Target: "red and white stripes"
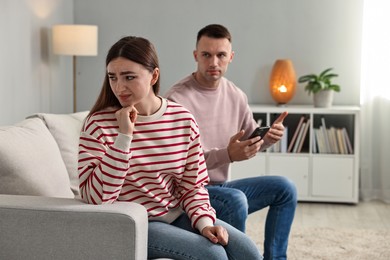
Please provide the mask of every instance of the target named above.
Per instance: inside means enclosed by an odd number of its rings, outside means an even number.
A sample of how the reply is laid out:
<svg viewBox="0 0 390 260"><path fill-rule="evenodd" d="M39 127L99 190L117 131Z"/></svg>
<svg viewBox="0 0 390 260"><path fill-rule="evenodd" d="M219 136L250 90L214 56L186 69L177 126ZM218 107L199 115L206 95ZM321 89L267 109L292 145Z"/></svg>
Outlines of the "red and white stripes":
<svg viewBox="0 0 390 260"><path fill-rule="evenodd" d="M199 218L206 216L215 221L215 212L210 205L207 191L204 187L209 180L202 148L200 143L199 130L194 118L188 111L178 104L164 100L163 105L160 112L148 117L138 116L132 138L118 133L118 126L115 116L115 108L96 113L87 119L80 137L78 166L80 183L80 192L83 199L89 203L96 204L111 203L115 201L132 201L145 206L150 218L160 217L164 218L172 209L179 207L185 210L195 226Z"/></svg>

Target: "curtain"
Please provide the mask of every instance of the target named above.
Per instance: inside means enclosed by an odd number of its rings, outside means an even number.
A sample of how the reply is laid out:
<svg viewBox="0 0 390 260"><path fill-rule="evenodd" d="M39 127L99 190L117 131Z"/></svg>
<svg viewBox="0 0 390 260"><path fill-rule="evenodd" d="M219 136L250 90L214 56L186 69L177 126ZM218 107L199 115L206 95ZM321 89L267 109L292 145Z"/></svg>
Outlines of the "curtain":
<svg viewBox="0 0 390 260"><path fill-rule="evenodd" d="M361 97L360 160L360 198L363 200L371 200L378 199L390 204L390 92L390 29L388 25L390 24L390 3L386 0L364 0L362 52L362 64Z"/></svg>

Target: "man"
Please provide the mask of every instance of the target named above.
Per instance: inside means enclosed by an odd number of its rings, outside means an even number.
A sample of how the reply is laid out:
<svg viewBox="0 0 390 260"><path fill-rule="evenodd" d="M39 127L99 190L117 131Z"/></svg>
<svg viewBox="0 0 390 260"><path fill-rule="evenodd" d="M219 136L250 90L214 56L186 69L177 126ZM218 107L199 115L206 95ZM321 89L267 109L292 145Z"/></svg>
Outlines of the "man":
<svg viewBox="0 0 390 260"><path fill-rule="evenodd" d="M200 30L197 36L196 48L193 53L197 66L197 70L173 86L166 94L167 98L183 105L194 114L202 134L202 142L211 184L207 186L210 196L211 203L217 213L217 217L229 223L244 232L247 215L269 206L265 228L264 259L286 259L288 239L297 204L296 191L295 185L283 176L262 176L231 181L227 181L230 163L249 159L255 156L258 151L266 149L281 139L284 131L283 120L287 112L282 113L273 125L262 141L259 137L247 139L257 126L249 107L246 94L223 76L234 56L232 49L230 33L223 25L211 24Z"/></svg>

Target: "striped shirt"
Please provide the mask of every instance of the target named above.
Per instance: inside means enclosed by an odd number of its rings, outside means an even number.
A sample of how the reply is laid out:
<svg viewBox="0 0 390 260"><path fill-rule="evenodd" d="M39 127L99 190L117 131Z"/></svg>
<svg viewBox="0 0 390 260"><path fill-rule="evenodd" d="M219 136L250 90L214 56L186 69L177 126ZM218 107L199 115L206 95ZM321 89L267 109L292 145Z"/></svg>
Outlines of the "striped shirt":
<svg viewBox="0 0 390 260"><path fill-rule="evenodd" d="M162 98L162 107L151 116L144 116L138 115L132 136L125 135L118 132L119 128L115 115L117 109L109 108L95 113L86 119L80 136L78 169L80 184L80 192L82 199L88 203L95 204L112 203L116 201L127 201L139 203L147 209L149 220L156 220L170 223L185 211L191 220L193 226L201 230L206 226L212 226L215 220L215 212L210 204L207 190L204 186L208 184L209 180L202 148L200 143L199 128L192 114L180 105Z"/></svg>

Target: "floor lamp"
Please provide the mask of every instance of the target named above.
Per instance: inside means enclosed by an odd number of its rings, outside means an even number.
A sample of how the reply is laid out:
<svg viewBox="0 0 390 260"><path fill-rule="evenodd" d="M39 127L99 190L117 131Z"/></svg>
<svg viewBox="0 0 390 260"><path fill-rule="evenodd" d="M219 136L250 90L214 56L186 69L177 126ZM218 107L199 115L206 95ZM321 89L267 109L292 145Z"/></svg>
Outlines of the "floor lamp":
<svg viewBox="0 0 390 260"><path fill-rule="evenodd" d="M53 50L54 53L60 55L68 55L73 56L73 112L77 112L77 99L76 76L76 56L96 56L97 52L98 38L97 39L98 31L97 26L91 25L55 25L52 30Z"/></svg>

